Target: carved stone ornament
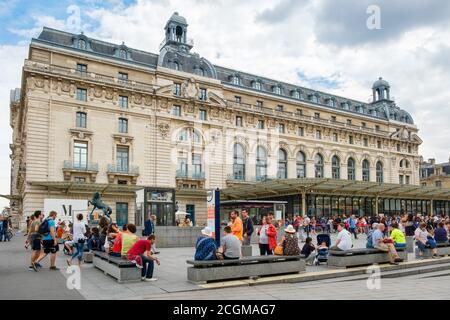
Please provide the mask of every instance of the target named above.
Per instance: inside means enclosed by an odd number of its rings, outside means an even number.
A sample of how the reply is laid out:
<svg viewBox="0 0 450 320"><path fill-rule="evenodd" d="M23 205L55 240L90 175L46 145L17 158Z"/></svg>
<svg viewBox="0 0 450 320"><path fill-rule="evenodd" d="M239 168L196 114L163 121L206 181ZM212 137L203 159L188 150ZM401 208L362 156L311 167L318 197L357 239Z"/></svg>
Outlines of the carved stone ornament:
<svg viewBox="0 0 450 320"><path fill-rule="evenodd" d="M107 98L105 99L112 100L114 95L113 91L109 90L106 90L105 96Z"/></svg>
<svg viewBox="0 0 450 320"><path fill-rule="evenodd" d="M191 78L182 83L182 96L186 98L197 98L199 93L199 89L198 85L193 78Z"/></svg>
<svg viewBox="0 0 450 320"><path fill-rule="evenodd" d="M166 139L170 130L170 125L167 123L161 123L157 125L159 126L158 127L161 137L165 139L165 137Z"/></svg>

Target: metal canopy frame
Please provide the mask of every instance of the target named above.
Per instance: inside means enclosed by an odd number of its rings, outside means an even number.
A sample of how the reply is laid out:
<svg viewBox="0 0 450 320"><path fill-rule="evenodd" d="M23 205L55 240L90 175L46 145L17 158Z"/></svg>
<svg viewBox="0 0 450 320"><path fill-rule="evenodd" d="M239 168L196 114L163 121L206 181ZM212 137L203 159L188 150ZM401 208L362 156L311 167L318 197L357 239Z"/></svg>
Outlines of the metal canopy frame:
<svg viewBox="0 0 450 320"><path fill-rule="evenodd" d="M138 190L145 187L140 186L130 185L108 184L95 183L73 182L48 182L44 181L40 182L34 181L29 183L29 185L37 187L43 187L50 191L57 191L65 193L82 193L99 192L102 194L121 194L125 193L134 194Z"/></svg>

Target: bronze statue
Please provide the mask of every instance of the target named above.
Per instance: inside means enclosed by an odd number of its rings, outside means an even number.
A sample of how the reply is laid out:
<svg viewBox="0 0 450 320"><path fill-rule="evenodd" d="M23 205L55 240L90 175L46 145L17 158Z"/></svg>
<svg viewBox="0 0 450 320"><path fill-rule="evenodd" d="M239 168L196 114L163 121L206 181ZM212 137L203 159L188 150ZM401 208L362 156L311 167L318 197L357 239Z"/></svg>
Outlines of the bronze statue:
<svg viewBox="0 0 450 320"><path fill-rule="evenodd" d="M95 192L91 201L88 201L88 204L93 205L93 208L91 212L91 217L95 209L101 209L103 212L103 216L107 216L105 217L110 221L108 222L112 222L112 220L110 216L112 213L112 209L104 203L103 202L99 193L100 192Z"/></svg>

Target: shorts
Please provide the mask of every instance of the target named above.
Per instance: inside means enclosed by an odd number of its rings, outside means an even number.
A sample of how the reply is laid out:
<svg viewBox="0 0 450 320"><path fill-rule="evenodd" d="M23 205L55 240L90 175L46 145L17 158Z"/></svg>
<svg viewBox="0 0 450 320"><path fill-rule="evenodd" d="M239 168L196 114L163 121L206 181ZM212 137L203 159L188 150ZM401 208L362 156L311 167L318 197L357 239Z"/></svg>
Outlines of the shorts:
<svg viewBox="0 0 450 320"><path fill-rule="evenodd" d="M59 246L54 244L54 240L43 240L44 253L46 254L50 253L54 254L59 251Z"/></svg>
<svg viewBox="0 0 450 320"><path fill-rule="evenodd" d="M32 242L31 246L31 250L37 251L41 251L41 239L37 238L38 239L33 239Z"/></svg>

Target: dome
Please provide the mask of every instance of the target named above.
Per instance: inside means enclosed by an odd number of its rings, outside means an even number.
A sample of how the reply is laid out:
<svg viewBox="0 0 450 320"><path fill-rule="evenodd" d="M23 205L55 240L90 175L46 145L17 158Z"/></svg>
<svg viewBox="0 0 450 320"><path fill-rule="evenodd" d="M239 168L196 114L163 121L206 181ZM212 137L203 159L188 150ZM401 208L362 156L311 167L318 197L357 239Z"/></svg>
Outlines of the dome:
<svg viewBox="0 0 450 320"><path fill-rule="evenodd" d="M374 83L372 88L374 89L380 87L390 87L389 83L381 77L379 77L379 79Z"/></svg>
<svg viewBox="0 0 450 320"><path fill-rule="evenodd" d="M178 12L174 12L170 19L169 19L168 23L170 22L174 22L180 24L187 25L187 23L186 19L178 14Z"/></svg>

